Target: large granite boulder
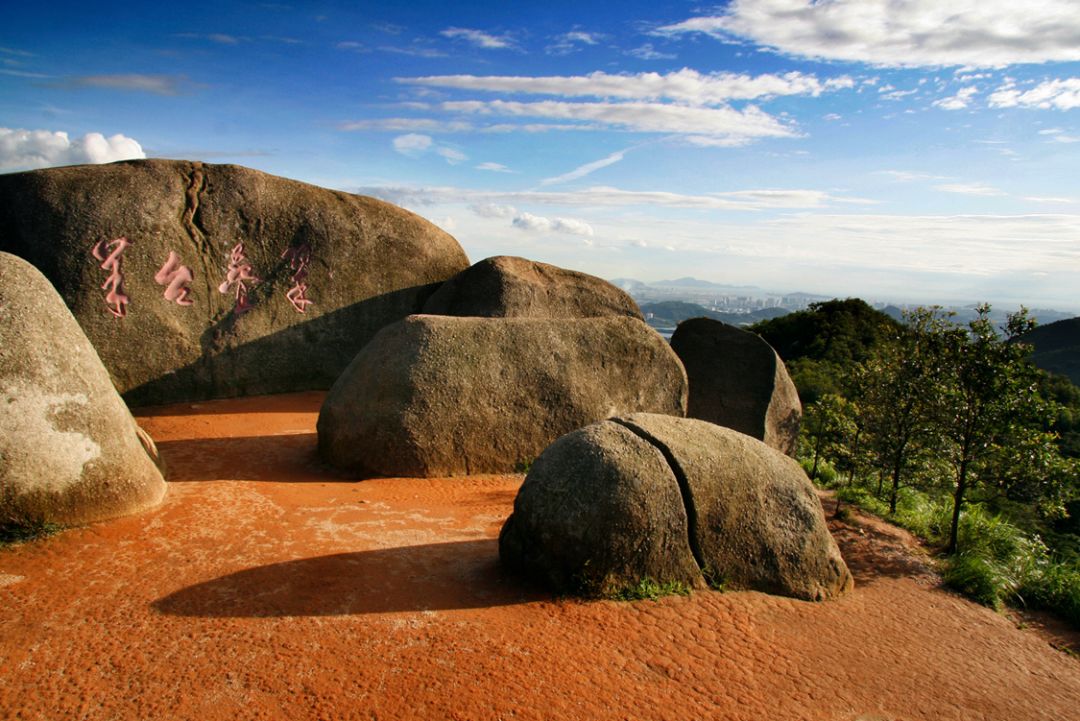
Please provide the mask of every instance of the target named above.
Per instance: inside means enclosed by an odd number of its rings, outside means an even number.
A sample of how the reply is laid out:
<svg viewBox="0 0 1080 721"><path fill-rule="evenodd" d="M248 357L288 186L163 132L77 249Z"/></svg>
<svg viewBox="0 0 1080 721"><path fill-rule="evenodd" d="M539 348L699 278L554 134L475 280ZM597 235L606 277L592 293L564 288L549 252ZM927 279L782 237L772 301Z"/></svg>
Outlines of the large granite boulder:
<svg viewBox="0 0 1080 721"><path fill-rule="evenodd" d="M355 354L382 327L419 310L437 285L469 265L456 240L421 218L382 201L325 189L236 166L159 159L0 174L0 248L29 260L52 281L98 351L119 390L133 405L329 387Z"/></svg>
<svg viewBox="0 0 1080 721"><path fill-rule="evenodd" d="M795 454L802 411L797 391L782 361L770 345L758 335L709 318L693 318L680 323L671 338L671 345L684 365L689 381L688 417L704 420L745 433L789 455Z"/></svg>
<svg viewBox="0 0 1080 721"><path fill-rule="evenodd" d="M628 294L604 280L587 274L513 256L497 256L480 261L444 283L425 304L422 313L455 316L568 318L614 316L627 316L643 320L637 305Z"/></svg>
<svg viewBox="0 0 1080 721"><path fill-rule="evenodd" d="M827 528L821 505L806 475L795 461L750 436L699 420L644 413L607 420L564 436L542 453L526 477L500 537L500 557L509 567L522 570L560 591L612 593L644 582L721 585L726 589L749 589L807 600L826 600L850 590L853 580ZM687 577L686 548L696 563ZM682 515L671 508L672 498L682 505Z"/></svg>
<svg viewBox="0 0 1080 721"><path fill-rule="evenodd" d="M500 533L500 556L507 567L537 576L554 589L592 596L617 594L647 578L658 583L678 582L687 586L701 586L702 575L690 547L687 517L678 481L660 450L617 423L605 421L590 425L560 437L537 458L515 500L514 512Z"/></svg>
<svg viewBox="0 0 1080 721"><path fill-rule="evenodd" d="M383 329L356 357L328 393L318 420L319 450L326 461L360 475L427 477L510 471L536 457L548 444L567 432L612 415L645 411L683 416L687 383L681 364L664 339L640 320L626 317L575 319L488 318L417 315Z"/></svg>
<svg viewBox="0 0 1080 721"><path fill-rule="evenodd" d="M137 512L159 504L167 487L150 454L153 443L139 428L109 379L108 373L76 321L45 277L27 262L0 251L0 526L37 524L47 522L71 526Z"/></svg>

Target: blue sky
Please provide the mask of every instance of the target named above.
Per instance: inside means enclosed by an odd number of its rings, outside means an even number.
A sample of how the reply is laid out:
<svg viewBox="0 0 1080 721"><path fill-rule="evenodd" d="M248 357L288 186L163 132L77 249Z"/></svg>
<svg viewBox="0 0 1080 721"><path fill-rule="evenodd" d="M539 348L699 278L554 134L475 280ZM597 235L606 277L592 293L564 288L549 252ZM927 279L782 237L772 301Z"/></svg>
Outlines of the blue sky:
<svg viewBox="0 0 1080 721"><path fill-rule="evenodd" d="M656 280L690 275L718 282L884 300L951 303L978 301L1080 310L1080 1L1017 3L1012 0L739 0L714 6L685 2L579 2L569 3L188 2L181 7L134 3L10 3L0 30L0 171L147 156L235 163L329 187L376 195L416 211L454 234L474 261L495 254L520 255L606 276Z"/></svg>

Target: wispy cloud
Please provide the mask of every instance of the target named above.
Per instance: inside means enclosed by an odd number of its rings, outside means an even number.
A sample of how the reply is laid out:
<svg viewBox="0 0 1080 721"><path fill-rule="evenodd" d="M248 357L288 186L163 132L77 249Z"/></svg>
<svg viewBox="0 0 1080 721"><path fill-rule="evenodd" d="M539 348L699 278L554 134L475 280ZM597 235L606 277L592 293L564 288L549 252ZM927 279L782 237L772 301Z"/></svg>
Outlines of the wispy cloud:
<svg viewBox="0 0 1080 721"><path fill-rule="evenodd" d="M514 172L508 167L502 164L491 162L483 162L474 167L475 169L485 171L503 173L510 173Z"/></svg>
<svg viewBox="0 0 1080 721"><path fill-rule="evenodd" d="M573 181L587 176L598 170L610 166L623 160L626 151L620 151L598 160L582 165L567 173L558 176L545 179L541 181L541 186L546 186L560 184Z"/></svg>
<svg viewBox="0 0 1080 721"><path fill-rule="evenodd" d="M708 35L723 41L742 39L785 53L804 57L863 62L884 66L966 66L972 68L998 67L1013 64L1080 60L1080 18L1074 0L1042 0L1037 3L1017 3L1012 0L982 0L960 4L930 0L834 0L825 3L812 0L733 0L723 14L697 17L655 29L656 34L671 37L695 33Z"/></svg>
<svg viewBox="0 0 1080 721"><path fill-rule="evenodd" d="M1048 129L1040 130L1038 134L1043 136L1047 136L1052 142L1065 143L1070 144L1080 142L1080 135L1076 135L1070 134L1061 128Z"/></svg>
<svg viewBox="0 0 1080 721"><path fill-rule="evenodd" d="M802 95L816 97L824 93L853 88L856 83L852 77L844 75L823 80L814 75L795 71L782 74L753 75L727 72L703 73L687 68L667 73L611 74L599 71L579 76L491 76L457 75L396 78L397 82L409 85L503 93L634 100L669 100L692 105L721 105L733 100L753 100L772 97Z"/></svg>
<svg viewBox="0 0 1080 721"><path fill-rule="evenodd" d="M678 56L673 53L660 51L656 49L652 43L644 43L641 46L625 51L626 55L649 61L660 60L674 59Z"/></svg>
<svg viewBox="0 0 1080 721"><path fill-rule="evenodd" d="M1004 191L989 185L982 183L953 183L949 184L940 184L932 187L943 192L975 196L994 197L998 197L1008 195Z"/></svg>
<svg viewBox="0 0 1080 721"><path fill-rule="evenodd" d="M629 207L680 208L704 210L746 211L819 209L840 204L873 204L870 200L809 189L752 189L695 195L658 191L630 191L612 187L598 186L572 191L487 191L450 187L400 186L367 186L353 189L358 193L373 195L400 205L420 207L442 204L459 204L481 206L527 206L531 205L598 208Z"/></svg>
<svg viewBox="0 0 1080 721"><path fill-rule="evenodd" d="M106 137L100 133L88 133L81 138L71 140L66 132L59 131L0 128L0 172L6 172L76 164L94 164L147 157L138 141L120 134Z"/></svg>
<svg viewBox="0 0 1080 721"><path fill-rule="evenodd" d="M921 172L916 172L896 170L884 170L880 171L875 171L876 174L889 176L894 180L900 182L908 182L942 180L949 179L944 176L937 175Z"/></svg>
<svg viewBox="0 0 1080 721"><path fill-rule="evenodd" d="M545 47L545 52L550 55L560 56L570 54L578 51L585 47L598 45L604 36L598 33L592 33L575 30L554 37L549 45Z"/></svg>
<svg viewBox="0 0 1080 721"><path fill-rule="evenodd" d="M195 86L185 76L133 74L116 74L114 75L99 75L77 76L66 78L54 84L55 86L68 89L93 88L135 92L143 92L167 96L177 95Z"/></svg>
<svg viewBox="0 0 1080 721"><path fill-rule="evenodd" d="M418 157L431 148L433 144L433 139L427 135L411 133L394 138L392 142L394 150L408 157Z"/></svg>
<svg viewBox="0 0 1080 721"><path fill-rule="evenodd" d="M187 32L183 33L176 33L174 37L185 39L210 41L217 44L226 45L236 45L249 40L249 38L225 33L194 33Z"/></svg>
<svg viewBox="0 0 1080 721"><path fill-rule="evenodd" d="M494 35L480 30L455 27L451 27L439 32L442 36L452 39L464 40L475 47L483 49L512 49L516 47L514 40L507 35Z"/></svg>
<svg viewBox="0 0 1080 721"><path fill-rule="evenodd" d="M762 138L785 138L798 137L799 133L792 127L754 106L738 110L728 107L690 107L681 105L637 102L617 103L575 103L556 101L524 102L495 100L491 101L451 101L440 104L443 110L464 115L491 116L510 118L541 118L582 125L597 124L605 128L645 133L658 133L707 137L739 144Z"/></svg>
<svg viewBox="0 0 1080 721"><path fill-rule="evenodd" d="M441 146L436 148L435 152L453 166L468 159L468 156L463 152L458 149L446 146Z"/></svg>
<svg viewBox="0 0 1080 721"><path fill-rule="evenodd" d="M415 133L410 133L393 138L392 144L395 151L410 158L418 158L431 151L441 157L453 166L468 159L467 155L456 148L436 143L433 138L427 135Z"/></svg>

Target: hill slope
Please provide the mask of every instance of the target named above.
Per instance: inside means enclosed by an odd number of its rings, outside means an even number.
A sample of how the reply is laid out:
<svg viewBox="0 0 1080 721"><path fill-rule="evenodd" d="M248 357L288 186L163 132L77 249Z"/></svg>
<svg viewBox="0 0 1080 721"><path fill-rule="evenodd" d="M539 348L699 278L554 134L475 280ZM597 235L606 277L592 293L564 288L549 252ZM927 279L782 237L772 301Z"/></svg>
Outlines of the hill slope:
<svg viewBox="0 0 1080 721"><path fill-rule="evenodd" d="M1057 321L1038 327L1021 338L1023 342L1031 344L1034 348L1031 358L1037 366L1047 371L1067 376L1075 385L1080 385L1080 317Z"/></svg>

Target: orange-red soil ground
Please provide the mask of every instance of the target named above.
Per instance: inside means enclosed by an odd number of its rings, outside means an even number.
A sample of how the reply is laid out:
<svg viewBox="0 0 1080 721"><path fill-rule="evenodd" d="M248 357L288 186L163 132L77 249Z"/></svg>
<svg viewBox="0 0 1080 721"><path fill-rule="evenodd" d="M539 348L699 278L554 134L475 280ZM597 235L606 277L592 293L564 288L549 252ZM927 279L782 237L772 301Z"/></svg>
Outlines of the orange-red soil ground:
<svg viewBox="0 0 1080 721"><path fill-rule="evenodd" d="M521 476L348 481L327 470L316 459L314 426L322 394L308 393L147 409L138 414L168 466L170 494L155 511L0 550L0 717L37 720L278 719L701 719L885 721L902 719L1023 721L1080 719L1080 660L1052 647L1045 634L945 592L907 535L874 520L833 529L857 581L856 591L838 601L814 604L748 592L703 592L636 603L563 601L499 572L496 536L511 507Z"/></svg>

